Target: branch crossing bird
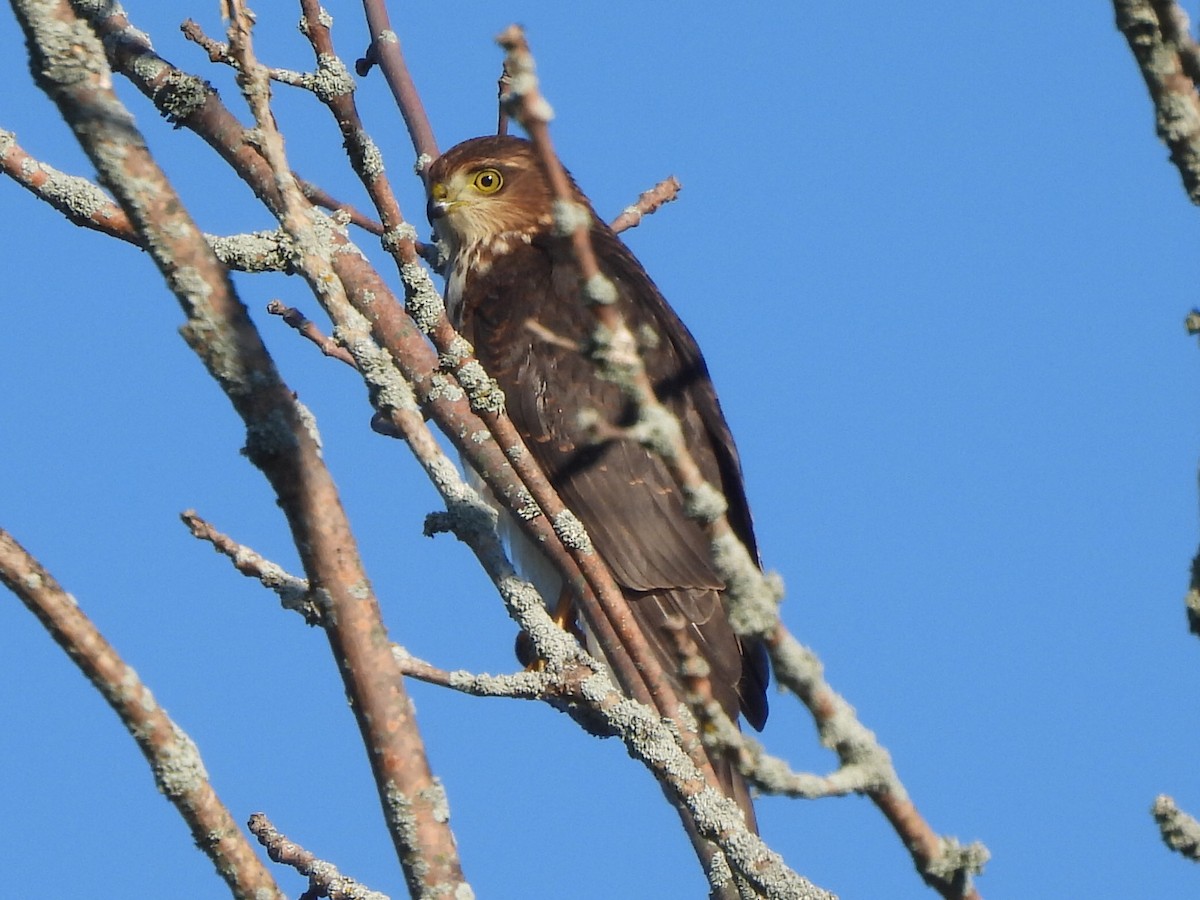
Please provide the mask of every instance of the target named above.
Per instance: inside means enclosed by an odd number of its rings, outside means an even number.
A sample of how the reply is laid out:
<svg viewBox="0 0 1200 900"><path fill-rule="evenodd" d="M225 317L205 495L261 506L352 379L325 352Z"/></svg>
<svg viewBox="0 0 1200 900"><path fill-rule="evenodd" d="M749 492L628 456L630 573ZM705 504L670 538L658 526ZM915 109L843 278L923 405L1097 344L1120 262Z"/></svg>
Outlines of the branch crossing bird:
<svg viewBox="0 0 1200 900"><path fill-rule="evenodd" d="M723 580L714 569L703 528L686 515L681 489L660 457L632 439L613 437L597 441L595 427L583 414L598 414L615 435L635 421L636 407L616 383L601 377L585 350L596 324L583 299L580 271L566 239L555 234L553 190L531 143L512 136L491 136L464 141L435 160L427 172L429 218L446 255L446 301L451 322L475 347L477 357L505 394L508 414L560 497L581 520L624 594L637 624L665 672L678 684L678 666L667 623L682 616L709 670L713 694L728 715L761 730L767 718L768 663L763 646L735 636L722 603ZM660 402L678 418L687 447L708 482L725 493L731 525L755 559L757 551L736 448L697 343L628 248L600 218L572 181L575 200L591 216L591 236L600 270L616 286L618 308L635 335L643 336L642 359ZM551 604L559 599L563 582L509 520L505 529L519 567ZM738 801L752 830L757 826L747 786L730 761L714 755L712 762L727 795ZM589 639L588 649L603 659L606 649Z"/></svg>

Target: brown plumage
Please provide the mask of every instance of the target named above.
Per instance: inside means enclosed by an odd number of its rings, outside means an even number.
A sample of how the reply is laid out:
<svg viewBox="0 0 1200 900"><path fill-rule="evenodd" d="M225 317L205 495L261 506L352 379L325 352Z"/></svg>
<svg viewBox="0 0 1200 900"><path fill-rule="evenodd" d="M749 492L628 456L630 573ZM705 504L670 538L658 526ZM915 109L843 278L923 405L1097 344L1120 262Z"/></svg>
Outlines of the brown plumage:
<svg viewBox="0 0 1200 900"><path fill-rule="evenodd" d="M692 625L692 635L710 667L714 695L732 719L740 712L758 730L767 718L767 662L762 646L740 641L728 623L721 599L724 584L713 568L703 530L685 515L679 488L661 459L631 439L593 443L579 413L596 409L612 426L630 425L634 411L618 386L599 377L594 364L583 351L595 324L581 297L579 269L563 240L553 235L553 194L529 142L502 136L466 140L437 159L429 169L429 216L447 252L447 302L451 318L505 393L509 415L560 496L582 521L613 574L664 670L674 678L677 665L664 625L669 618L681 615ZM725 492L732 526L753 555L756 549L736 448L696 342L632 254L594 212L578 188L575 199L592 214L591 236L601 270L619 290L618 307L634 334L652 333L656 338L643 351L644 365L661 401L680 419L686 443L708 481ZM556 601L560 584L549 581L539 555L514 539L514 554L550 603ZM741 804L751 829L756 823L745 782L725 759L713 759L727 793ZM565 341L540 339L528 326L531 320Z"/></svg>

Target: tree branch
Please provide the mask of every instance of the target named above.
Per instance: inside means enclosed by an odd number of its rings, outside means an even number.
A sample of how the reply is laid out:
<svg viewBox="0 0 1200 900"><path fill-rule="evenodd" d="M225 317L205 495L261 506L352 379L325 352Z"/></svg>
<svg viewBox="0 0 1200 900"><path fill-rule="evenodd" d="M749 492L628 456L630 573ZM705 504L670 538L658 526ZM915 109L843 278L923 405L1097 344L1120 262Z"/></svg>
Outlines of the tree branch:
<svg viewBox="0 0 1200 900"><path fill-rule="evenodd" d="M310 888L306 896L327 897L331 900L389 900L387 895L371 890L352 879L341 874L333 864L317 859L314 855L281 834L263 813L254 813L248 823L248 827L267 851L269 856L274 862L289 866L309 879Z"/></svg>
<svg viewBox="0 0 1200 900"><path fill-rule="evenodd" d="M404 119L418 159L418 172L439 155L432 129L404 58L396 32L392 29L384 0L362 0L371 37L371 44L364 59L360 60L356 68L359 76L365 76L373 64L378 64L382 70ZM319 23L324 26L329 24L323 20Z"/></svg>
<svg viewBox="0 0 1200 900"><path fill-rule="evenodd" d="M924 880L948 899L973 900L979 896L971 881L988 857L985 847L975 843L962 852L954 839L938 837L918 813L904 790L887 753L870 731L858 722L851 707L824 682L814 653L800 646L785 630L777 614L783 588L777 577L767 576L735 533L726 515L727 500L707 481L684 443L679 423L658 400L644 368L636 342L614 301L615 289L599 269L591 243L589 218L575 209L570 183L550 141L548 124L553 112L540 93L532 56L522 30L514 24L496 39L507 52L506 69L511 77L507 107L529 135L546 170L558 202L555 218L561 232L568 235L580 269L584 295L597 321L594 357L602 374L617 383L637 409L637 420L628 433L661 457L684 492L688 514L704 528L709 538L714 566L725 582L724 599L736 634L765 642L780 683L797 693L813 714L823 732L841 730L829 746L836 746L843 766L859 773L865 757L879 777L878 787L866 790L907 846Z"/></svg>
<svg viewBox="0 0 1200 900"><path fill-rule="evenodd" d="M1157 133L1170 150L1171 159L1179 171L1191 202L1200 204L1200 99L1197 95L1196 83L1200 70L1197 47L1189 35L1186 15L1173 0L1114 0L1117 27L1125 36L1136 60L1155 108Z"/></svg>
<svg viewBox="0 0 1200 900"><path fill-rule="evenodd" d="M74 598L7 532L0 528L0 580L25 604L114 710L150 764L157 787L175 807L187 825L198 847L209 857L235 897L244 900L284 899L282 893L213 789L198 750L191 738L172 720L141 681L83 612Z"/></svg>
<svg viewBox="0 0 1200 900"><path fill-rule="evenodd" d="M63 0L20 0L14 4L27 37L34 74L73 129L107 187L130 218L189 319L182 332L247 424L246 456L263 471L278 495L311 584L318 586L329 637L365 740L391 834L414 892L443 886L452 891L464 882L446 817L440 785L432 778L408 701L335 487L323 463L312 420L280 378L229 279L147 149L130 116L113 93L104 51L96 37ZM106 15L90 10L131 39L135 48L145 46L144 36L130 35L123 14ZM178 113L197 114L212 100L211 91L201 88ZM258 158L238 137L234 159ZM162 66L153 66L142 77L169 78ZM114 54L130 49L109 45Z"/></svg>
<svg viewBox="0 0 1200 900"><path fill-rule="evenodd" d="M636 203L629 206L615 219L610 224L610 228L616 233L637 227L645 216L653 214L664 205L677 199L682 186L675 176L669 176L651 189L641 193Z"/></svg>
<svg viewBox="0 0 1200 900"><path fill-rule="evenodd" d="M195 538L209 542L216 551L228 557L238 571L247 576L255 578L264 586L276 593L283 607L300 613L309 625L322 625L321 608L311 589L308 581L290 574L281 567L222 533L192 510L186 510L180 517Z"/></svg>

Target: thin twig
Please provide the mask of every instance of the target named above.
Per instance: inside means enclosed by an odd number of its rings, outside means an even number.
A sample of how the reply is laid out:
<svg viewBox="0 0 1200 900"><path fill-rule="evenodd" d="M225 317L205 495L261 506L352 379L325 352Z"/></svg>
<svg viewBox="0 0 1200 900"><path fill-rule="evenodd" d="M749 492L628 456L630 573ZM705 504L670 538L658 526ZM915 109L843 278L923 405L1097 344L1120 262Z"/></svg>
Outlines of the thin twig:
<svg viewBox="0 0 1200 900"><path fill-rule="evenodd" d="M364 59L360 61L357 68L360 75L365 75L372 64L378 64L382 70L403 117L419 161L432 162L439 154L431 125L404 58L397 35L391 26L384 0L362 0L371 37L371 44ZM424 168L418 163L419 171Z"/></svg>
<svg viewBox="0 0 1200 900"><path fill-rule="evenodd" d="M1158 135L1169 148L1172 161L1179 171L1189 198L1200 205L1200 99L1197 95L1197 55L1195 45L1188 33L1186 16L1173 0L1114 0L1117 27L1125 36L1136 60L1155 108Z"/></svg>
<svg viewBox="0 0 1200 900"><path fill-rule="evenodd" d="M426 661L418 659L399 646L393 646L393 654L405 675L429 684L445 687L472 696L532 700L542 700L565 695L566 681L557 673L553 673L547 669L529 670L507 675L495 675L471 673L463 670L451 671L439 668Z"/></svg>
<svg viewBox="0 0 1200 900"><path fill-rule="evenodd" d="M347 216L350 223L380 237L385 233L384 226L352 205L336 199L318 185L297 176L297 181L306 198L316 206L332 211L342 213Z"/></svg>
<svg viewBox="0 0 1200 900"><path fill-rule="evenodd" d="M309 879L309 893L315 897L327 897L331 900L389 900L387 895L368 889L360 883L344 875L331 863L318 859L314 855L279 832L264 813L254 813L248 821L249 828L274 862L289 866Z"/></svg>
<svg viewBox="0 0 1200 900"><path fill-rule="evenodd" d="M610 224L611 229L617 233L637 227L645 216L653 214L664 205L677 199L682 186L675 176L669 176L652 188L640 194L637 202L628 207L615 219Z"/></svg>
<svg viewBox="0 0 1200 900"><path fill-rule="evenodd" d="M271 300L266 307L268 313L281 317L283 321L319 348L324 355L337 359L354 369L358 368L353 355L335 340L324 334L317 325L307 318L296 308L286 306L279 300Z"/></svg>
<svg viewBox="0 0 1200 900"><path fill-rule="evenodd" d="M705 484L697 466L684 446L679 423L659 403L641 359L638 344L614 301L617 289L600 270L590 235L592 217L577 203L569 178L554 150L547 125L554 114L539 90L534 61L522 28L513 24L496 38L506 52L505 70L509 76L509 92L502 101L529 135L556 198L556 225L559 232L568 236L571 251L580 270L581 290L596 320L593 357L603 375L616 383L637 409L637 427L659 453L669 442L672 451L663 457L690 501L696 484ZM681 797L685 825L693 821L700 834L720 847L736 874L749 880L757 891L769 894L785 882L797 893L820 891L768 853L759 839L741 827L717 831L686 795ZM629 630L620 632L620 646L628 646L647 676L656 676L651 684L655 704L668 715L676 706L675 692L651 652L640 653L646 637L621 613L625 606L623 597L611 605L601 597L601 610L617 629L628 621ZM702 842L693 841L709 872L717 862ZM697 746L701 770L716 784L712 764ZM650 430L670 433L649 435ZM710 526L716 516L705 520Z"/></svg>
<svg viewBox="0 0 1200 900"><path fill-rule="evenodd" d="M508 93L511 79L506 60L502 67L502 71L497 81L497 128L496 132L498 136L504 136L508 134L509 116L504 99Z"/></svg>
<svg viewBox="0 0 1200 900"><path fill-rule="evenodd" d="M0 129L0 171L65 215L74 224L90 228L131 243L137 243L137 236L123 210L106 195L100 187L87 179L66 174L33 158L19 146L13 133Z"/></svg>
<svg viewBox="0 0 1200 900"><path fill-rule="evenodd" d="M107 196L100 187L87 179L64 173L28 154L17 142L14 133L0 129L0 171L40 199L59 211L72 223L145 249L144 239L137 232L123 210ZM290 251L286 237L276 230L222 236L205 234L204 238L224 265L234 270L248 272L287 271L290 267Z"/></svg>
<svg viewBox="0 0 1200 900"><path fill-rule="evenodd" d="M312 595L308 581L286 572L283 568L219 531L193 510L187 510L180 515L182 520L195 538L209 542L216 551L229 558L237 570L248 577L254 578L278 595L283 608L299 612L309 625L323 625L323 618L320 605Z"/></svg>

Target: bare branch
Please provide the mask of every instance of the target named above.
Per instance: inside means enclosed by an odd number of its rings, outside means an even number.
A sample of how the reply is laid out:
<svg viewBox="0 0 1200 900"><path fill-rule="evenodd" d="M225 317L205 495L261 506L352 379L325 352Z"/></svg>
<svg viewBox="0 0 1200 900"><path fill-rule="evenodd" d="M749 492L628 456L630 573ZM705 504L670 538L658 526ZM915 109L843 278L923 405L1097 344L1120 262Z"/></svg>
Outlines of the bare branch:
<svg viewBox="0 0 1200 900"><path fill-rule="evenodd" d="M645 216L652 214L664 205L677 199L682 186L675 176L670 176L649 190L641 193L636 203L628 207L615 219L610 224L611 229L617 233L637 227Z"/></svg>
<svg viewBox="0 0 1200 900"><path fill-rule="evenodd" d="M297 176L297 181L305 197L316 206L346 215L350 223L380 237L385 233L384 226L353 206L338 200L334 198L318 185Z"/></svg>
<svg viewBox="0 0 1200 900"><path fill-rule="evenodd" d="M1200 99L1197 95L1197 76L1200 72L1196 44L1189 36L1186 15L1173 0L1114 0L1117 26L1125 36L1141 71L1155 108L1158 135L1169 148L1172 161L1179 170L1185 189L1193 203L1200 203Z"/></svg>
<svg viewBox="0 0 1200 900"><path fill-rule="evenodd" d="M539 90L534 61L522 29L514 24L496 38L506 52L505 68L509 90L502 102L529 135L555 195L555 222L558 232L567 236L580 273L582 292L596 320L593 356L601 375L616 383L638 411L634 429L645 444L662 456L693 507L697 484L705 485L699 469L685 447L678 421L659 403L640 356L639 345L616 305L617 289L600 270L590 236L591 216L576 203L569 179L554 150L547 125L554 114ZM774 859L761 854L742 855L746 847L762 843L743 826L717 830L688 795L679 795L680 813L692 834L692 822L701 837L715 842L737 876L746 878L756 890L769 894L786 880L791 891L820 893L818 889ZM600 597L600 610L620 635L619 646L625 646L638 663L658 709L678 722L676 693L647 646L643 655L645 637L631 621L623 595L612 598ZM702 841L693 841L717 890L728 890L716 873L721 865ZM720 784L701 744L695 750L695 759L713 791ZM732 531L724 517L724 502L713 488L707 490L721 501L717 515L705 515L704 524ZM681 734L692 731L684 724Z"/></svg>
<svg viewBox="0 0 1200 900"><path fill-rule="evenodd" d="M509 85L511 80L506 62L497 81L497 126L496 135L501 136L507 135L508 131L509 118L504 99L509 91Z"/></svg>
<svg viewBox="0 0 1200 900"><path fill-rule="evenodd" d="M264 813L254 813L248 823L248 827L267 851L269 856L274 862L289 866L309 879L310 886L309 893L317 897L328 897L332 900L390 900L386 895L369 889L349 877L342 875L333 864L318 859L311 853L279 833Z"/></svg>
<svg viewBox="0 0 1200 900"><path fill-rule="evenodd" d="M181 514L181 518L195 537L210 543L216 551L229 558L237 570L248 577L254 578L278 595L283 608L299 612L310 625L323 625L320 605L312 595L308 581L288 573L281 567L222 533L192 510L188 510Z"/></svg>
<svg viewBox="0 0 1200 900"><path fill-rule="evenodd" d="M507 675L494 675L470 673L462 670L447 671L415 657L399 646L393 646L393 653L404 674L429 684L449 688L471 696L534 700L543 700L564 694L565 679L547 668L529 670Z"/></svg>
<svg viewBox="0 0 1200 900"><path fill-rule="evenodd" d="M754 786L767 793L809 799L865 792L872 784L869 771L864 767L844 766L830 776L820 776L793 772L784 760L767 754L761 743L741 732L736 723L730 719L713 694L709 667L689 633L684 620L675 622L670 633L679 662L679 669L685 690L685 698L698 720L700 734L705 746L734 759L739 770Z"/></svg>
<svg viewBox="0 0 1200 900"><path fill-rule="evenodd" d="M355 710L372 765L388 825L409 886L414 894L454 893L467 887L448 820L442 786L432 775L401 678L387 644L385 626L335 495L332 516L309 507L305 529L314 523L331 529L340 539L336 564L340 590L331 590L326 628ZM269 104L270 84L266 71L259 65L252 49L252 18L239 0L231 0L230 51L239 69L239 83L256 121L258 146L273 174L280 205L275 214L297 247L295 266L327 307L350 308L340 281L330 268L328 241L317 233L319 228L328 233L326 220L318 218L295 184ZM310 584L332 588L324 573L309 571ZM331 550L327 534L304 536Z"/></svg>
<svg viewBox="0 0 1200 900"><path fill-rule="evenodd" d="M108 197L99 186L81 177L69 175L31 157L18 145L12 132L0 130L0 168L5 174L59 211L74 224L90 228L131 243L137 243L137 236L123 210Z"/></svg>
<svg viewBox="0 0 1200 900"><path fill-rule="evenodd" d="M99 186L84 178L64 173L34 158L18 145L12 132L0 130L0 171L63 214L68 220L81 227L96 231L145 249L143 238L136 231L123 210L109 198ZM246 272L287 271L290 267L290 246L286 236L276 230L236 235L221 236L208 234L203 235L220 261L229 268Z"/></svg>
<svg viewBox="0 0 1200 900"><path fill-rule="evenodd" d="M768 635L767 644L778 680L800 698L813 715L823 744L835 750L843 769L853 772L864 781L864 791L884 814L903 841L925 881L945 897L971 900L980 896L970 880L980 873L990 854L982 844L974 843L964 848L954 839L937 835L919 813L894 768L889 753L879 744L876 735L859 722L851 705L824 680L823 666L813 652L799 643L777 619Z"/></svg>
<svg viewBox="0 0 1200 900"><path fill-rule="evenodd" d="M319 327L295 308L288 307L278 300L271 300L267 306L267 313L281 317L283 321L319 348L324 355L337 359L357 370L357 365L352 354L334 340L320 331Z"/></svg>
<svg viewBox="0 0 1200 900"><path fill-rule="evenodd" d="M824 683L816 657L787 634L777 615L782 589L778 579L764 574L728 521L726 500L706 479L684 443L678 421L658 401L641 360L637 343L613 300L617 294L598 267L591 241L588 216L576 214L570 183L550 141L548 123L553 113L539 90L533 61L522 29L511 25L497 40L507 50L507 70L512 77L507 105L530 137L547 172L559 205L557 216L560 231L570 235L571 247L580 268L584 294L597 321L594 356L602 374L620 385L639 413L630 433L663 459L684 492L688 514L704 527L711 543L713 563L725 582L725 600L734 630L740 635L765 641L781 683L796 692L815 715L823 734L836 726L842 733L825 742L837 748L843 766L857 772L865 757L885 787L868 792L904 841L925 881L948 898L977 898L971 880L988 856L981 844L960 853L956 840L939 838L920 817L875 736L855 719L852 708ZM805 678L792 677L803 670Z"/></svg>
<svg viewBox="0 0 1200 900"><path fill-rule="evenodd" d="M432 129L404 58L396 32L392 29L384 0L362 0L371 36L371 44L364 59L360 59L356 68L359 76L365 76L373 64L379 64L404 119L418 159L418 172L423 170L420 160L424 159L426 165L439 155Z"/></svg>
<svg viewBox="0 0 1200 900"><path fill-rule="evenodd" d="M76 601L8 532L0 528L0 580L26 605L116 712L150 764L158 788L176 808L188 826L199 848L209 857L235 897L250 900L284 896L214 791L196 745L155 700L154 696L83 612Z"/></svg>

